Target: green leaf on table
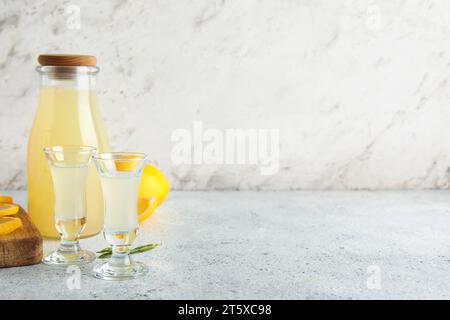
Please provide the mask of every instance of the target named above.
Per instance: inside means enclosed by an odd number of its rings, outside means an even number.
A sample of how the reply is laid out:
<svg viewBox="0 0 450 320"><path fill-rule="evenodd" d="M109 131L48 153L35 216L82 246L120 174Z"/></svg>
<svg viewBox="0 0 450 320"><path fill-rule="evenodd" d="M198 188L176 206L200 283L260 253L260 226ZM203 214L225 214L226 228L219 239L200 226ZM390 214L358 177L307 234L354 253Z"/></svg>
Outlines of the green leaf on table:
<svg viewBox="0 0 450 320"><path fill-rule="evenodd" d="M130 250L130 254L136 254L145 252L153 249L163 244L161 243L150 243L150 244L139 246L134 248ZM98 258L101 259L110 258L112 255L112 249L113 248L109 247L96 252L100 254Z"/></svg>

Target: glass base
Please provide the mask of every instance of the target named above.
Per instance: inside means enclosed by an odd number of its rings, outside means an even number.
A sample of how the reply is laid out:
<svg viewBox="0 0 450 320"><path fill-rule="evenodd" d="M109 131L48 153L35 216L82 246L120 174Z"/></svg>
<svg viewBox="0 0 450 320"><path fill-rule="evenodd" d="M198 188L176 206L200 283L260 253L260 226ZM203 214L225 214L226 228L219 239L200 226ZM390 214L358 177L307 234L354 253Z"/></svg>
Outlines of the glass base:
<svg viewBox="0 0 450 320"><path fill-rule="evenodd" d="M95 277L99 279L106 280L111 280L116 281L133 279L145 275L148 271L148 267L143 263L131 260L129 265L123 266L116 266L112 265L110 261L99 264L94 267L93 272Z"/></svg>
<svg viewBox="0 0 450 320"><path fill-rule="evenodd" d="M58 250L58 251L53 252L45 257L44 257L42 261L44 264L51 265L67 266L68 265L81 265L93 262L96 258L95 254L89 251L83 250L76 252L63 252Z"/></svg>

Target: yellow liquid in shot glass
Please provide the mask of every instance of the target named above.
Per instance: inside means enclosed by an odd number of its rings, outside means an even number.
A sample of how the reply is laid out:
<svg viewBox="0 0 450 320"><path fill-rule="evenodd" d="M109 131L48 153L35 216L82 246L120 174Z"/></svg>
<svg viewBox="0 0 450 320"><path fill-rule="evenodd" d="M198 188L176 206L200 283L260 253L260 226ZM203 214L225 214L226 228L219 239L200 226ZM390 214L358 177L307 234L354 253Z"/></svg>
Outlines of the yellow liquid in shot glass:
<svg viewBox="0 0 450 320"><path fill-rule="evenodd" d="M54 208L55 224L59 233L65 235L65 240L70 241L75 241L83 230L86 223L86 213L85 190L87 182L87 176L89 167L85 166L74 167L68 166L51 166L51 174L53 182L53 186L55 197Z"/></svg>
<svg viewBox="0 0 450 320"><path fill-rule="evenodd" d="M110 244L121 245L129 245L133 243L136 237L139 226L137 215L137 198L140 180L139 177L129 176L116 176L112 177L106 176L101 176L101 182L105 204L104 231L106 239Z"/></svg>

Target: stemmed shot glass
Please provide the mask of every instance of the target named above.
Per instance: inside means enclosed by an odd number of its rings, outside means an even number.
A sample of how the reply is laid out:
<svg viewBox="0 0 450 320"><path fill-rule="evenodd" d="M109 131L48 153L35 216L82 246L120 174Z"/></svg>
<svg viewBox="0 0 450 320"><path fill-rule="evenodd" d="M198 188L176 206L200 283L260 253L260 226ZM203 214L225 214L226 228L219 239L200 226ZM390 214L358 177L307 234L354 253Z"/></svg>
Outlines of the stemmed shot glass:
<svg viewBox="0 0 450 320"><path fill-rule="evenodd" d="M81 249L79 243L79 238L85 227L87 221L86 206L86 196L85 192L90 162L93 155L96 149L90 146L51 146L44 148L44 152L48 160L53 183L54 205L55 226L61 237L61 241L58 249L44 258L43 263L50 265L66 265L83 264L91 262L95 259L95 253Z"/></svg>
<svg viewBox="0 0 450 320"><path fill-rule="evenodd" d="M147 155L141 153L119 152L113 152L111 153L100 153L93 156L98 172L99 172L104 201L104 226L103 233L105 239L112 248L112 255L109 261L99 264L94 267L94 276L100 279L109 280L122 280L131 279L145 274L148 270L147 266L140 262L133 261L129 253L131 244L133 243L137 235L139 227L137 213L138 192L143 166Z"/></svg>

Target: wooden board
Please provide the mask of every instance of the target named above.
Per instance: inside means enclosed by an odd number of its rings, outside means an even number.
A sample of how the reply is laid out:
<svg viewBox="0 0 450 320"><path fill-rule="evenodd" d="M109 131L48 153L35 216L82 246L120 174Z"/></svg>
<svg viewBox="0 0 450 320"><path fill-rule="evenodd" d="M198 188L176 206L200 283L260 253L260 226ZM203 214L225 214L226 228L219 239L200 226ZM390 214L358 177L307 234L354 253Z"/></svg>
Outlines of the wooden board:
<svg viewBox="0 0 450 320"><path fill-rule="evenodd" d="M20 207L19 212L15 215L12 216L21 218L23 226L9 234L0 236L0 268L5 267L12 267L36 264L41 262L43 255L43 240L38 230L34 225L26 212Z"/></svg>

